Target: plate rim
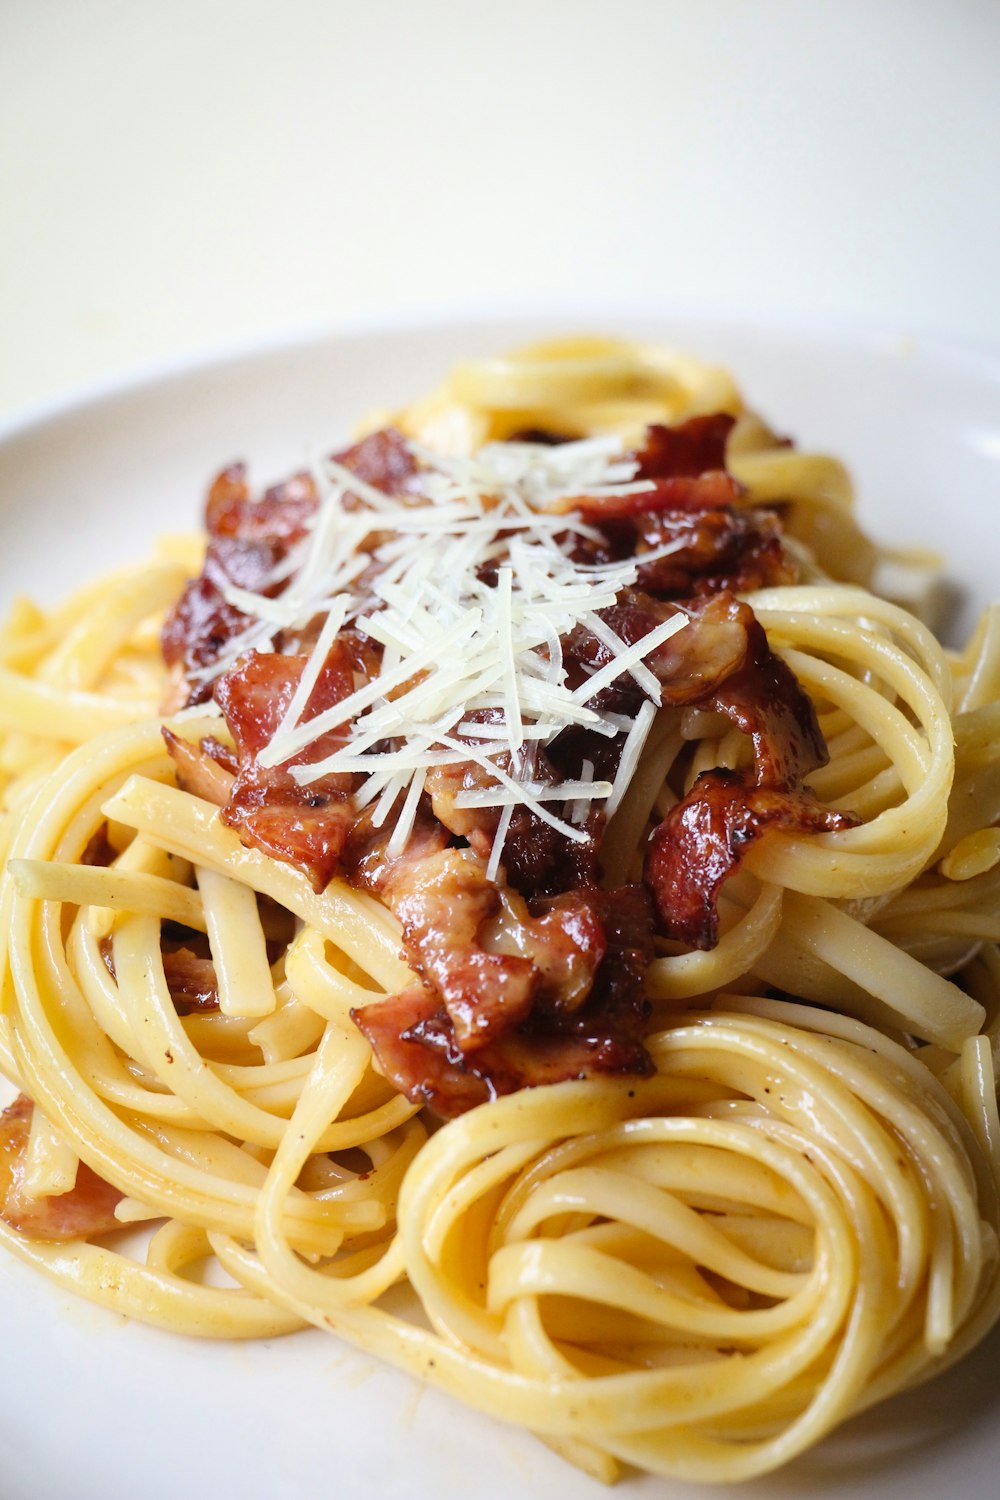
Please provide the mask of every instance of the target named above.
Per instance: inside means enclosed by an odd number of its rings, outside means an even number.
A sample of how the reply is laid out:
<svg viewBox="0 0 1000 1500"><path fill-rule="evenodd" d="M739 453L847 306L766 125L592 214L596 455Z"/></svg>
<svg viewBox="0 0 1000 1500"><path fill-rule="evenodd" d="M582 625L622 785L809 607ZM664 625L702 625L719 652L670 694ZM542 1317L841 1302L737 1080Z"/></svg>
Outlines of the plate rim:
<svg viewBox="0 0 1000 1500"><path fill-rule="evenodd" d="M362 343L371 337L441 335L474 326L488 329L502 339L503 328L537 324L539 331L614 333L614 322L691 324L740 337L756 335L790 344L816 343L880 357L904 355L922 363L943 363L1000 385L1000 346L926 331L909 331L897 325L743 310L731 312L719 305L605 301L585 308L572 303L539 307L529 302L504 308L454 307L393 313L351 315L331 321L288 326L273 332L232 339L148 361L136 361L0 413L0 447L60 419L78 417L99 406L195 376L209 375L258 358L279 357L329 344Z"/></svg>

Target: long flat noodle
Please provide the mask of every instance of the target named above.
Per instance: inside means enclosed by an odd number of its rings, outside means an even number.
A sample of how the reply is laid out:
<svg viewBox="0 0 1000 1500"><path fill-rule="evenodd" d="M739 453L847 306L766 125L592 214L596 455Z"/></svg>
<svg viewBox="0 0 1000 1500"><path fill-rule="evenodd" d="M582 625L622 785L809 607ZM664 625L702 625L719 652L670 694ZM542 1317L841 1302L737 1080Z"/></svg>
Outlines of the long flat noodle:
<svg viewBox="0 0 1000 1500"><path fill-rule="evenodd" d="M191 862L237 879L252 889L269 896L334 941L389 992L400 989L412 978L409 969L398 960L399 926L381 904L335 878L319 896L299 872L241 844L237 835L219 822L218 809L184 793L140 777L132 777L103 807L105 815L136 829Z"/></svg>
<svg viewBox="0 0 1000 1500"><path fill-rule="evenodd" d="M79 1158L62 1133L37 1109L32 1112L30 1131L24 1158L22 1186L28 1197L59 1196L72 1190L76 1185L79 1167Z"/></svg>
<svg viewBox="0 0 1000 1500"><path fill-rule="evenodd" d="M79 906L95 906L114 910L155 914L200 931L206 931L206 919L198 893L175 882L156 875L125 871L115 868L22 859L13 859L8 866L16 887L25 894L39 899L64 902Z"/></svg>
<svg viewBox="0 0 1000 1500"><path fill-rule="evenodd" d="M32 679L0 665L0 727L8 731L16 731L47 738L57 725L61 741L72 744L83 743L107 730L126 726L148 716L155 705L151 700L139 698L113 698L93 692L69 690Z"/></svg>
<svg viewBox="0 0 1000 1500"><path fill-rule="evenodd" d="M785 898L785 917L794 932L796 944L830 963L899 1015L902 1024L913 1034L956 1052L966 1039L978 1031L986 1018L984 1007L946 979L932 972L899 948L826 901L788 891Z"/></svg>
<svg viewBox="0 0 1000 1500"><path fill-rule="evenodd" d="M273 1013L276 1005L276 996L269 965L254 892L246 886L211 869L196 866L196 876L203 901L207 931L218 984L219 1005L223 1014L257 1019Z"/></svg>
<svg viewBox="0 0 1000 1500"><path fill-rule="evenodd" d="M238 1287L226 1288L199 1286L194 1280L138 1264L124 1255L103 1246L77 1242L69 1245L29 1239L0 1222L0 1245L68 1291L79 1294L82 1290L90 1299L116 1313L195 1338L274 1338L305 1326L301 1318L276 1305L266 1296L256 1296Z"/></svg>

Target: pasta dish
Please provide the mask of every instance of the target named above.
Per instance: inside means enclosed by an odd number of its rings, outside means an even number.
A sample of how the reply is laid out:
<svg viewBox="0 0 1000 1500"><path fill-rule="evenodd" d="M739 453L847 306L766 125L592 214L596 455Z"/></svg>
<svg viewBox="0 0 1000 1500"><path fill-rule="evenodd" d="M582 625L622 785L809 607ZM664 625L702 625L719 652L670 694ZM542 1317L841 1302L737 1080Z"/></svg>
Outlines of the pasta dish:
<svg viewBox="0 0 1000 1500"><path fill-rule="evenodd" d="M0 637L2 825L0 1068L17 1095L0 1120L0 1244L65 1289L185 1336L248 1340L323 1328L541 1440L599 1480L635 1469L697 1481L739 1481L784 1465L852 1415L939 1372L980 1340L1000 1316L1000 954L1000 606L986 611L965 647L946 650L931 629L928 560L883 552L858 527L846 470L769 429L724 370L660 347L581 337L460 364L429 396L369 419L353 443L255 496L242 463L222 469L208 490L204 536L164 539L151 560L85 584L55 609L17 600ZM904 559L929 585L896 599L887 564Z"/></svg>

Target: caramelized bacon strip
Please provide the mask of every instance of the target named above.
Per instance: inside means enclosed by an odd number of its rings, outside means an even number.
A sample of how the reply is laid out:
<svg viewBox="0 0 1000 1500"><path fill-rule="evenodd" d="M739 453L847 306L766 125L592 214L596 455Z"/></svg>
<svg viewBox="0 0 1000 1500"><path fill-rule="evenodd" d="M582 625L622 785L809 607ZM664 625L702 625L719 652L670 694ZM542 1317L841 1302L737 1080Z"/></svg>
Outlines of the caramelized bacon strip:
<svg viewBox="0 0 1000 1500"><path fill-rule="evenodd" d="M210 746L219 743L205 736L197 745L177 735L164 725L161 731L168 751L174 761L178 786L184 791L220 806L224 806L231 795L238 767L230 769L213 753Z"/></svg>
<svg viewBox="0 0 1000 1500"><path fill-rule="evenodd" d="M496 785L496 779L484 766L472 761L431 766L426 773L424 787L429 798L433 815L444 828L459 838L466 839L477 855L488 860L500 815L500 808L467 808L456 806L456 799L462 791L479 790ZM509 771L509 757L499 757L502 770Z"/></svg>
<svg viewBox="0 0 1000 1500"><path fill-rule="evenodd" d="M385 1077L414 1103L426 1105L445 1118L453 1117L509 1089L498 1087L469 1065L447 1035L447 1019L436 996L422 986L416 985L352 1013L354 1021L370 1043Z"/></svg>
<svg viewBox="0 0 1000 1500"><path fill-rule="evenodd" d="M691 623L645 659L661 685L661 702L677 706L698 705L718 710L753 739L756 784L793 784L827 761L827 752L812 703L789 668L773 652L750 606L723 592L683 607ZM617 604L601 611L601 618L628 644L632 644L682 608L632 590L624 592ZM579 625L566 640L565 661L598 669L612 659L612 650ZM631 680L620 679L611 690L615 706L634 712L643 694ZM598 707L612 707L603 694L596 701Z"/></svg>
<svg viewBox="0 0 1000 1500"><path fill-rule="evenodd" d="M652 951L650 903L643 889L634 887L610 893L589 886L529 906L511 890L486 881L484 863L470 852L444 848L442 826L422 813L405 852L394 860L385 856L386 834L364 816L351 836L344 860L358 882L377 892L403 922L405 955L424 982L353 1013L355 1022L372 1043L384 1073L412 1099L431 1103L440 1114L452 1115L488 1097L533 1083L603 1071L647 1071L650 1065L642 1044L648 1008L643 995L643 975Z"/></svg>
<svg viewBox="0 0 1000 1500"><path fill-rule="evenodd" d="M117 857L118 852L110 842L108 836L108 825L105 819L91 836L80 857L80 863L84 865L103 867L110 866Z"/></svg>
<svg viewBox="0 0 1000 1500"><path fill-rule="evenodd" d="M793 787L814 770L828 763L829 755L812 702L789 667L771 650L766 634L747 604L737 606L747 634L747 652L741 667L712 690L711 705L752 738L754 750L755 785Z"/></svg>
<svg viewBox="0 0 1000 1500"><path fill-rule="evenodd" d="M211 685L195 676L214 662L229 642L249 627L251 620L225 598L225 589L232 584L266 596L276 591L270 580L283 551L266 540L251 541L225 536L210 539L202 572L189 583L165 621L160 639L165 662L180 676L185 692L178 692L176 706L205 701L211 694Z"/></svg>
<svg viewBox="0 0 1000 1500"><path fill-rule="evenodd" d="M621 522L655 513L678 512L693 514L732 506L744 489L726 470L725 455L726 442L735 420L730 414L720 413L692 418L675 426L653 425L647 429L645 445L633 455L637 465L636 479L653 482L653 488L633 494L585 495L561 501L554 507L559 513L578 508L592 523Z"/></svg>
<svg viewBox="0 0 1000 1500"><path fill-rule="evenodd" d="M163 946L162 957L165 980L177 1013L182 1016L193 1013L210 1014L219 1011L218 983L214 965L210 958L200 956L185 945L174 947Z"/></svg>
<svg viewBox="0 0 1000 1500"><path fill-rule="evenodd" d="M600 618L630 647L671 617L681 614L691 622L644 659L662 686L661 702L682 706L704 699L743 665L748 649L748 622L753 618L750 609L726 594L682 607L653 598L635 589L623 590L615 604L600 611ZM564 655L570 686L576 689L585 679L584 667L598 670L613 660L613 652L584 625L578 625L564 640ZM631 678L624 675L609 691L627 707L637 708L644 695ZM590 702L598 708L611 708L603 693Z"/></svg>
<svg viewBox="0 0 1000 1500"><path fill-rule="evenodd" d="M497 1032L481 1046L462 1051L448 1011L429 987L413 987L354 1013L355 1022L368 1038L387 1077L413 1101L427 1104L442 1116L451 1117L487 1099L525 1087L606 1073L647 1075L653 1067L643 1045L649 1010L643 994L643 976L652 953L650 913L646 893L630 886L614 892L593 890L578 894L587 905L586 921L600 926L602 953L587 992L567 1005L557 986L547 997L543 985L527 1020ZM561 898L560 922L565 921L567 898Z"/></svg>
<svg viewBox="0 0 1000 1500"><path fill-rule="evenodd" d="M720 593L707 602L705 614L725 618L744 632L745 653L740 664L713 684L699 702L723 714L753 740L753 765L745 774L719 769L701 775L690 792L674 807L652 837L646 853L644 878L654 898L661 931L695 948L710 949L718 942L717 896L723 882L738 866L745 847L772 825L815 833L856 826L853 816L823 808L801 785L804 778L827 761L828 754L812 702L786 664L771 650L764 631L749 606Z"/></svg>
<svg viewBox="0 0 1000 1500"><path fill-rule="evenodd" d="M484 862L468 850L432 849L427 835L418 834L399 858L370 866L366 883L376 891L402 922L404 954L445 1008L456 1044L463 1053L474 1052L528 1017L538 1005L551 1010L575 1008L589 992L605 950L603 931L586 896L576 893L555 899L542 914L532 915L520 896L487 880Z"/></svg>
<svg viewBox="0 0 1000 1500"><path fill-rule="evenodd" d="M697 476L680 476L652 480L654 488L630 494L583 495L558 501L552 508L558 515L572 510L580 511L588 521L599 526L605 523L626 523L655 514L668 513L698 514L733 506L744 491L734 477L721 471Z"/></svg>
<svg viewBox="0 0 1000 1500"><path fill-rule="evenodd" d="M229 584L269 597L279 594L286 584L273 576L292 548L304 538L320 500L313 475L302 472L267 490L259 500L251 496L244 464L234 464L219 472L208 491L205 516L209 540L202 572L190 582L165 621L161 639L164 658L180 680L169 704L171 708L204 701L211 693L210 685L196 676L215 662L227 644L251 625L250 619L224 597ZM334 457L363 480L391 495L403 495L412 489L418 466L403 436L392 428L371 435Z"/></svg>
<svg viewBox="0 0 1000 1500"><path fill-rule="evenodd" d="M658 597L688 599L726 590L745 593L754 589L798 582L799 566L783 545L780 523L773 512L759 508L733 506L735 481L726 475L706 475L697 479L681 478L657 482L656 492L581 500L578 507L600 528L606 540L604 548L596 548L594 561L635 557L640 564L638 582L643 590ZM644 563L643 557L669 545L673 551Z"/></svg>
<svg viewBox="0 0 1000 1500"><path fill-rule="evenodd" d="M644 878L652 896L662 932L693 948L708 950L718 944L718 894L725 879L738 868L745 850L770 827L807 833L830 832L856 826L854 815L824 808L808 791L749 784L740 773L720 768L702 773L686 796L674 806L651 837L646 858Z"/></svg>
<svg viewBox="0 0 1000 1500"><path fill-rule="evenodd" d="M645 591L664 597L686 598L711 594L724 589L740 592L798 581L798 565L782 546L780 526L773 513L757 508L735 506L745 491L725 469L725 444L735 419L725 413L691 419L675 427L649 427L645 447L636 454L638 478L652 481L654 487L642 493L582 497L560 504L560 508L576 507L606 534L606 557L638 557L671 544L675 551L641 567L638 582Z"/></svg>
<svg viewBox="0 0 1000 1500"><path fill-rule="evenodd" d="M796 785L827 758L813 705L785 664L772 651L750 606L722 592L683 608L691 623L646 659L661 685L663 702L677 706L697 703L721 712L753 740L755 782L759 785ZM504 866L513 888L529 896L597 882L601 814L595 813L588 845L573 845L521 808L512 817L504 852ZM435 816L484 858L488 856L499 817L495 809L456 809L454 800L461 789L486 784L488 773L471 764L433 769L426 778ZM614 777L620 747L587 732L571 729L555 740L535 770L542 780L578 775L584 758L590 758L605 776ZM681 608L630 589L600 616L627 645L640 640ZM598 670L612 660L612 650L581 624L564 641L564 654L573 687L584 680L586 669ZM598 697L597 707L635 713L644 694L631 678L622 678Z"/></svg>
<svg viewBox="0 0 1000 1500"><path fill-rule="evenodd" d="M373 432L346 450L335 455L337 461L357 475L359 479L388 495L399 497L411 492L417 472L417 464L407 440L398 430L390 427Z"/></svg>
<svg viewBox="0 0 1000 1500"><path fill-rule="evenodd" d="M32 1197L24 1191L25 1166L33 1103L22 1093L0 1116L0 1217L15 1230L29 1238L47 1241L63 1241L85 1239L104 1234L121 1227L115 1216L115 1208L124 1195L81 1162L78 1167L75 1186L67 1193L49 1197Z"/></svg>
<svg viewBox="0 0 1000 1500"><path fill-rule="evenodd" d="M303 787L291 775L292 767L323 759L344 742L344 729L326 732L287 762L274 768L262 767L256 757L276 731L305 668L308 657L252 652L220 679L215 692L237 747L240 769L222 813L223 820L238 832L242 841L305 872L317 892L323 890L335 872L355 815L351 799L353 777L329 774ZM305 722L349 695L354 689L355 664L347 645L338 639L326 660L302 716Z"/></svg>
<svg viewBox="0 0 1000 1500"><path fill-rule="evenodd" d="M634 454L638 464L638 477L644 479L662 479L687 476L696 477L709 472L724 471L726 467L726 444L736 419L726 412L693 417L677 425L653 424L647 428L644 446Z"/></svg>
<svg viewBox="0 0 1000 1500"><path fill-rule="evenodd" d="M313 476L306 472L299 473L268 489L260 500L252 500L247 483L245 465L237 464L221 472L211 486L207 500L205 516L207 530L211 538L231 538L243 544L263 543L286 550L305 535L309 522L319 503L319 494Z"/></svg>
<svg viewBox="0 0 1000 1500"><path fill-rule="evenodd" d="M595 807L581 827L588 836L585 844L571 841L525 806L516 806L511 814L503 850L503 863L508 883L523 896L550 895L600 880L598 849L605 816ZM499 823L500 807L466 808L455 806L460 791L496 786L495 778L480 764L473 761L430 768L424 781L435 818L457 837L464 838L479 857L488 860ZM567 739L559 772L542 751L533 752L530 765L531 780L549 785L579 776L585 754L605 754L610 741L597 735L579 738L579 751L574 760L573 745ZM501 755L495 761L503 771L510 771L510 757ZM557 816L566 817L565 803L549 804ZM601 740L595 752L589 740Z"/></svg>
<svg viewBox="0 0 1000 1500"><path fill-rule="evenodd" d="M464 1053L483 1045L496 1033L525 1018L530 1011L538 975L530 956L487 952L479 943L479 928L497 913L501 899L497 888L486 880L481 862L456 850L446 850L423 859L417 866L393 874L383 895L402 923L404 953L429 986L442 998L458 1045Z"/></svg>
<svg viewBox="0 0 1000 1500"><path fill-rule="evenodd" d="M182 1016L192 1013L208 1014L219 1011L218 983L215 969L210 957L194 951L189 942L201 943L207 950L207 943L200 934L190 933L186 940L179 941L168 933L179 931L172 923L165 923L161 942L161 956L166 984L177 1013ZM111 937L107 937L100 940L99 949L104 963L113 980L117 981Z"/></svg>
<svg viewBox="0 0 1000 1500"><path fill-rule="evenodd" d="M725 591L745 593L759 588L793 584L799 580L799 566L783 548L779 519L768 511L730 508L711 509L695 516L671 512L646 516L638 528L633 550L639 563L638 585L645 590L659 596L699 597ZM641 558L671 543L677 550L644 564Z"/></svg>
<svg viewBox="0 0 1000 1500"><path fill-rule="evenodd" d="M291 547L305 535L308 523L318 504L318 493L312 476L301 473L267 491L262 499L254 501L249 492L244 464L235 464L221 471L210 487L205 514L209 542L201 575L191 581L165 622L161 638L165 661L188 679L215 660L228 642L247 628L250 619L224 598L228 584L269 596L278 591L272 575ZM188 682L189 702L203 701L210 693L208 685Z"/></svg>

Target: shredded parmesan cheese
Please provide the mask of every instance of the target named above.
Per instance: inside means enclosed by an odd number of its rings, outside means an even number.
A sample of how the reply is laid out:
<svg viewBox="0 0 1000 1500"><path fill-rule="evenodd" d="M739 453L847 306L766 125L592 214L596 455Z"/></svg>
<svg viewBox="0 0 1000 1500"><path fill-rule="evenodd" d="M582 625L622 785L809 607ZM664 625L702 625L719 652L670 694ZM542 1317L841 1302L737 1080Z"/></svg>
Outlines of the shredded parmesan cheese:
<svg viewBox="0 0 1000 1500"><path fill-rule="evenodd" d="M344 742L331 754L291 770L301 785L338 772L366 775L355 799L360 807L374 803L373 820L379 827L403 797L388 850L399 853L409 836L429 767L474 761L495 784L457 794L458 807L502 810L489 864L495 876L512 810L522 804L573 842L587 839L580 825L595 801L614 811L633 772L660 699L659 683L645 659L688 622L682 610L634 644L627 644L599 617L638 576L637 560L582 565L572 557L580 539L600 538L572 505L581 496L632 494L650 489L618 437L608 436L561 444L492 443L471 457L441 456L410 444L419 465L418 492L401 498L385 494L332 459L324 465L326 491L306 537L268 581L287 585L274 599L230 586L225 598L249 617L247 628L211 670L220 673L253 646L269 649L274 631L322 622L298 687L277 730L257 758L263 766L278 766L298 756L331 729L345 729ZM579 780L550 786L520 772L525 744L543 746L573 724L624 740L616 781L595 780L588 761ZM306 720L303 714L337 633L347 623L383 646L382 672L340 702ZM573 690L568 686L561 639L581 623L612 653L612 659ZM624 673L647 695L637 717L599 713L589 704ZM568 821L552 814L544 803L565 802Z"/></svg>

